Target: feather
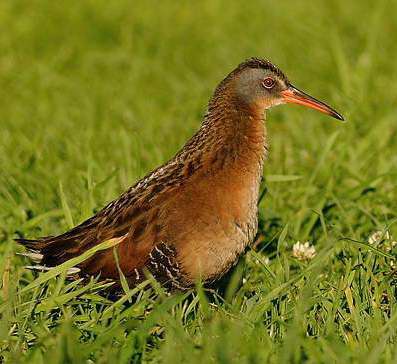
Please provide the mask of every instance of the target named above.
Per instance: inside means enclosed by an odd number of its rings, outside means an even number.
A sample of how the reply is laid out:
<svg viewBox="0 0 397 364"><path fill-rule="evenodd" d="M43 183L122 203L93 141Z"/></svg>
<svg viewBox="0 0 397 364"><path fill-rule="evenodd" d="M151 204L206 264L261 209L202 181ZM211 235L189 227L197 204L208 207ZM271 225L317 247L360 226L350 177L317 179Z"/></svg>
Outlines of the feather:
<svg viewBox="0 0 397 364"><path fill-rule="evenodd" d="M39 263L41 262L43 258L43 254L38 253L40 252L34 251L27 251L29 252L16 253L17 255L26 257L33 261L35 263Z"/></svg>
<svg viewBox="0 0 397 364"><path fill-rule="evenodd" d="M49 267L41 265L29 265L24 267L25 268L30 270L39 271L43 272L52 270L55 267ZM80 269L76 267L71 267L66 271L66 275L71 276L79 273L80 271Z"/></svg>

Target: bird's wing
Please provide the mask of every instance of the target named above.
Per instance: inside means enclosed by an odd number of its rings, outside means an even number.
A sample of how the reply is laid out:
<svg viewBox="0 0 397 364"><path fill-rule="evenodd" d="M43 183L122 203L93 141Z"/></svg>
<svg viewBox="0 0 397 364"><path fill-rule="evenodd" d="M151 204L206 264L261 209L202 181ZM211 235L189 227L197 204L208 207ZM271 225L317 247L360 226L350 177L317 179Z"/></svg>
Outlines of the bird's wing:
<svg viewBox="0 0 397 364"><path fill-rule="evenodd" d="M41 264L47 266L55 266L81 254L91 248L110 239L119 238L123 240L119 243L118 250L122 252L121 256L141 255L141 250L149 244L153 244L157 239L156 220L160 209L144 200L138 200L131 198L130 204L121 204L122 200L113 202L97 214L70 230L60 235L41 238L36 240L22 239L15 239L34 253L42 255ZM106 251L95 255L96 258L108 256Z"/></svg>
<svg viewBox="0 0 397 364"><path fill-rule="evenodd" d="M119 257L119 265L125 274L136 274L135 269L141 268L150 257L153 249L156 245L164 242L161 212L167 201L175 197L185 177L185 172L177 156L172 160L158 168L142 179L124 193L117 199L110 203L95 215L72 229L58 236L51 236L33 240L25 239L15 239L20 243L36 254L42 254L41 265L49 267L58 265L85 252L89 249L105 241L116 238L122 240L117 246L116 251ZM119 276L118 270L114 255L113 248L97 253L91 258L81 264L81 270L89 274L96 274L100 271L103 276Z"/></svg>

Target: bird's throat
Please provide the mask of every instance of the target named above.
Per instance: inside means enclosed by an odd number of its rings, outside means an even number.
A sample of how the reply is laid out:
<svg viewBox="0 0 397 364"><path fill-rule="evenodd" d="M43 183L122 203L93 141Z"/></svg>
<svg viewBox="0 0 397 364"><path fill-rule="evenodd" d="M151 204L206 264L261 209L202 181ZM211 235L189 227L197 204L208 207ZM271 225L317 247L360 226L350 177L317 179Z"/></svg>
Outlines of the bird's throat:
<svg viewBox="0 0 397 364"><path fill-rule="evenodd" d="M202 127L203 131L203 136L207 141L206 145L208 146L206 159L212 162L212 168L234 168L257 174L262 174L263 164L266 154L267 147L266 140L266 131L263 111L256 108L246 105L230 103L223 103L214 108L210 108Z"/></svg>

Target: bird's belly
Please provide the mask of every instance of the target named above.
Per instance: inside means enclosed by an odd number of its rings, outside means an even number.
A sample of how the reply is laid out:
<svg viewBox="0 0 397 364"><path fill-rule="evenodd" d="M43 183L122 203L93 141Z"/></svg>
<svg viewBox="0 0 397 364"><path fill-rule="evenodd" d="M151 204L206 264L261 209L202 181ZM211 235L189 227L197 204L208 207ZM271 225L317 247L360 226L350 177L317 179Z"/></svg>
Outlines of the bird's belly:
<svg viewBox="0 0 397 364"><path fill-rule="evenodd" d="M207 234L202 234L202 238L195 241L194 248L181 249L179 257L184 270L193 282L199 279L206 281L213 281L219 278L224 274L237 262L238 258L244 251L247 246L252 242L257 230L257 221L256 220L248 224L241 225L233 222L232 225L234 225L228 233L223 232L216 236L205 238Z"/></svg>
<svg viewBox="0 0 397 364"><path fill-rule="evenodd" d="M213 281L222 276L237 260L240 255L253 240L257 231L257 209L255 204L250 209L250 213L242 218L238 215L237 211L227 209L226 212L214 211L210 213L198 213L190 218L188 223L185 224L185 228L178 234L174 234L174 244L176 248L178 261L189 282L193 283L198 279L205 281Z"/></svg>

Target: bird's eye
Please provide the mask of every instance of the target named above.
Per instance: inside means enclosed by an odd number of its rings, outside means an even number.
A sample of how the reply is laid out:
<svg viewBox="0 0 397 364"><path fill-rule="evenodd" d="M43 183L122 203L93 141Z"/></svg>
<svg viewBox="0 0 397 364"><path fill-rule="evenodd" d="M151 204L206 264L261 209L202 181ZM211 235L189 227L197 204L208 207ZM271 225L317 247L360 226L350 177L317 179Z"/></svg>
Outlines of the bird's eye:
<svg viewBox="0 0 397 364"><path fill-rule="evenodd" d="M275 80L273 78L269 77L268 77L263 80L262 84L265 88L269 89L273 88L275 84Z"/></svg>

